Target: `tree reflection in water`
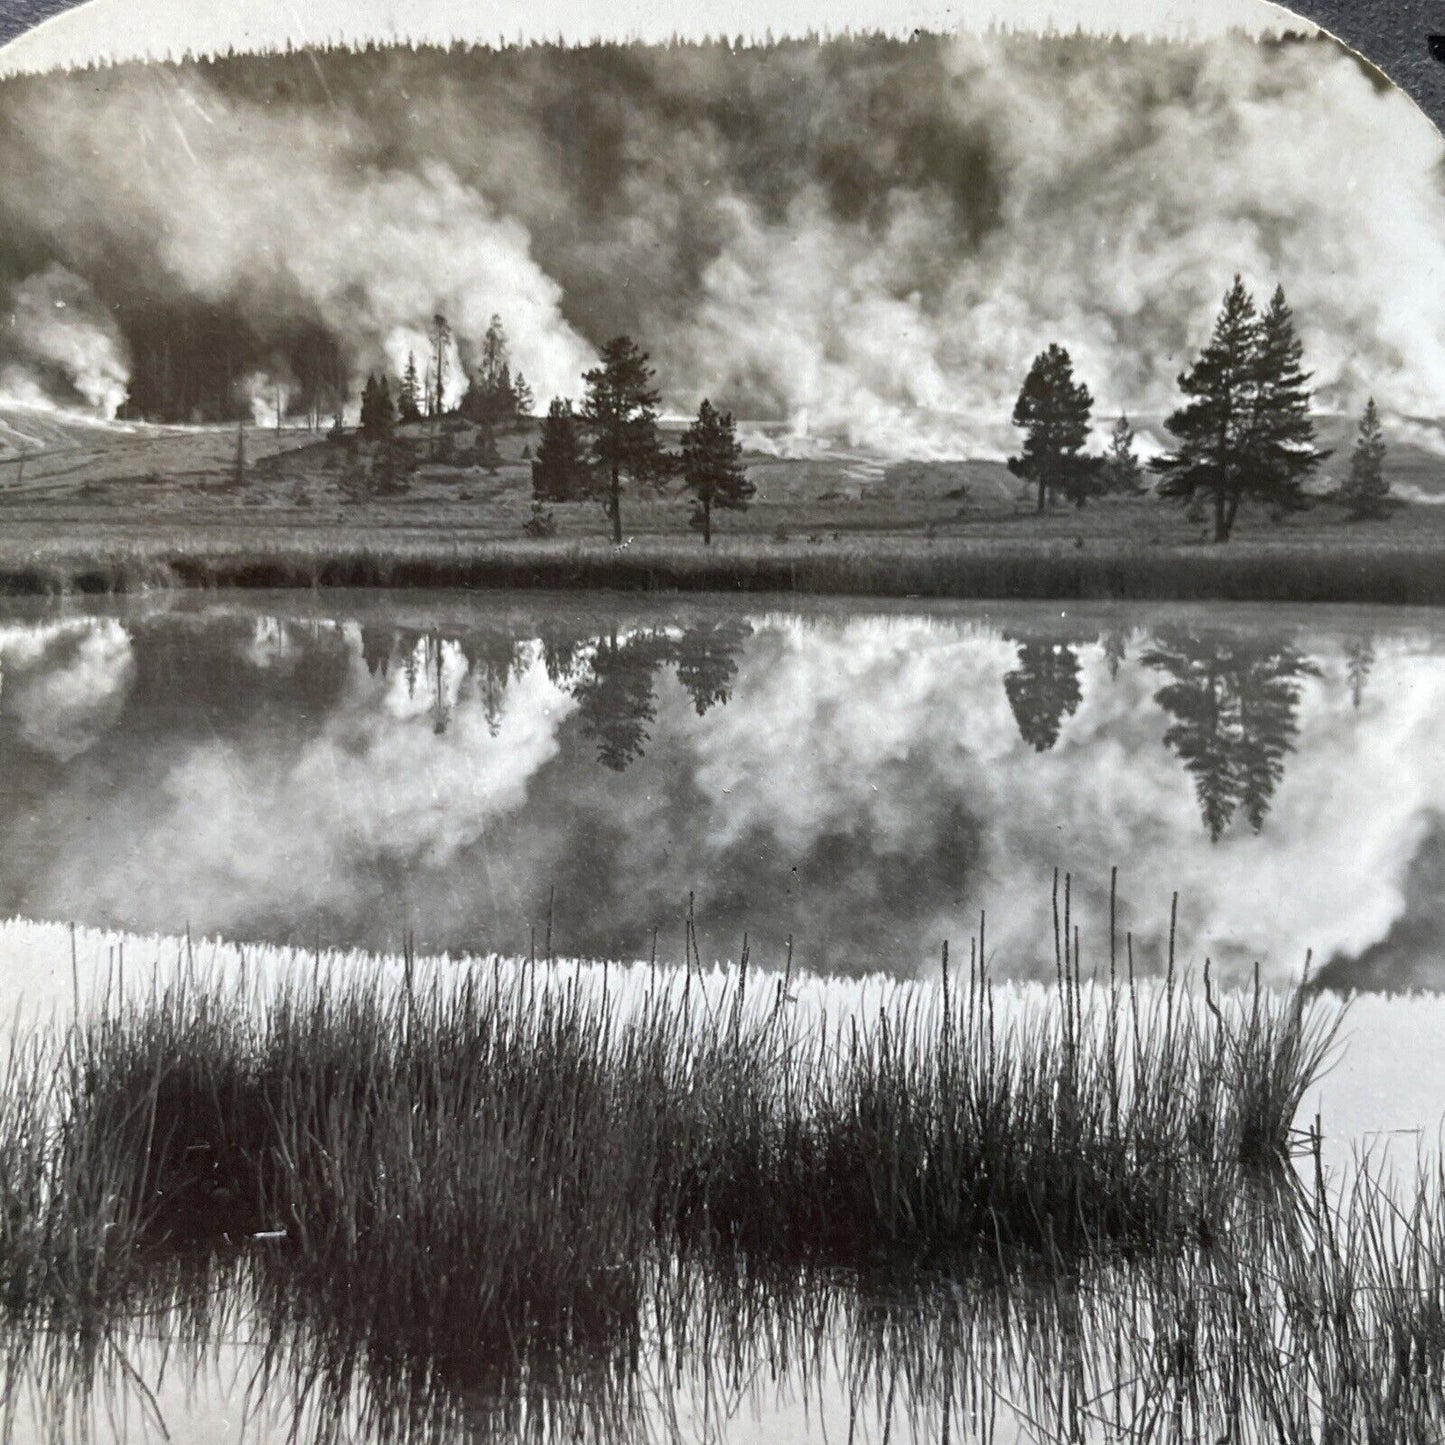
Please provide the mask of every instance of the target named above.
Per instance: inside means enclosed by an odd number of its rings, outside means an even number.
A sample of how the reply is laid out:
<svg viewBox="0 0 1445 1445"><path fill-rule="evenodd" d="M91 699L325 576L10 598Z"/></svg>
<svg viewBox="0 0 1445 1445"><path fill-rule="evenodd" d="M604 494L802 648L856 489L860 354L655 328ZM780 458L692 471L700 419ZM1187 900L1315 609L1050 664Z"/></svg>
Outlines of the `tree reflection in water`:
<svg viewBox="0 0 1445 1445"><path fill-rule="evenodd" d="M1192 776L1205 828L1216 843L1239 813L1255 833L1261 830L1283 775L1285 760L1296 744L1301 680L1318 675L1318 668L1288 644L1198 633L1179 628L1162 630L1142 658L1144 665L1167 674L1171 680L1156 692L1155 700L1173 719L1163 739Z"/></svg>
<svg viewBox="0 0 1445 1445"><path fill-rule="evenodd" d="M595 742L599 763L619 773L643 756L649 737L648 726L656 718L655 675L667 652L666 639L648 631L620 637L616 628L596 640L580 676L569 687L576 700L583 733Z"/></svg>
<svg viewBox="0 0 1445 1445"><path fill-rule="evenodd" d="M1078 656L1074 647L1064 642L1024 639L1019 642L1018 665L1004 677L1004 687L1022 738L1037 752L1048 752L1057 743L1063 719L1076 713L1082 699Z"/></svg>

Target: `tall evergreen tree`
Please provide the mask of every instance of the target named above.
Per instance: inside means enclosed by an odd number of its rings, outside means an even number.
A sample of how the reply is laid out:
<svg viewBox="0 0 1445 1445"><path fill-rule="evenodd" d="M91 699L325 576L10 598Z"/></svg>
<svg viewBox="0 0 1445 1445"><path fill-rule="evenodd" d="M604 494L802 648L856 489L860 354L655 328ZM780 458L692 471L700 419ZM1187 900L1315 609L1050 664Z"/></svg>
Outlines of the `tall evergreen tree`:
<svg viewBox="0 0 1445 1445"><path fill-rule="evenodd" d="M1037 485L1037 508L1041 514L1047 506L1051 489L1064 490L1082 507L1094 469L1082 451L1088 439L1093 399L1086 385L1075 381L1071 358L1064 348L1052 343L1034 361L1022 387L1012 417L1012 424L1025 432L1021 455L1008 460L1010 471Z"/></svg>
<svg viewBox="0 0 1445 1445"><path fill-rule="evenodd" d="M1316 448L1316 433L1311 411L1310 375L1303 367L1303 346L1296 333L1293 314L1279 285L1260 321L1252 438L1253 457L1249 488L1281 512L1303 506L1303 484L1330 454ZM1240 500L1237 492L1230 500L1227 521L1231 530Z"/></svg>
<svg viewBox="0 0 1445 1445"><path fill-rule="evenodd" d="M591 475L577 418L570 399L554 398L542 423L536 454L532 461L532 481L534 498L546 502L564 502L583 499L591 493Z"/></svg>
<svg viewBox="0 0 1445 1445"><path fill-rule="evenodd" d="M709 545L712 538L712 517L715 509L745 510L757 490L741 464L742 447L737 439L734 419L730 413L720 413L704 398L695 421L684 432L681 442L681 471L684 484L693 496L692 525L701 531L704 545Z"/></svg>
<svg viewBox="0 0 1445 1445"><path fill-rule="evenodd" d="M519 369L512 380L510 404L514 423L521 424L530 420L534 411L535 401L533 391L522 373Z"/></svg>
<svg viewBox="0 0 1445 1445"><path fill-rule="evenodd" d="M1238 275L1226 295L1209 343L1191 368L1178 379L1188 401L1164 423L1176 441L1175 451L1155 459L1150 466L1162 476L1159 493L1191 504L1204 498L1212 504L1215 541L1228 541L1243 497L1252 496L1281 510L1301 505L1303 481L1327 455L1315 448L1307 376L1302 367L1302 350L1282 288L1278 290L1263 318Z"/></svg>
<svg viewBox="0 0 1445 1445"><path fill-rule="evenodd" d="M433 318L429 339L432 354L429 369L429 388L432 399L431 415L434 420L442 414L445 408L445 386L449 360L448 355L452 334L450 326L445 316L438 312Z"/></svg>
<svg viewBox="0 0 1445 1445"><path fill-rule="evenodd" d="M1360 422L1355 447L1351 457L1349 474L1341 490L1341 499L1353 518L1359 520L1379 517L1387 512L1389 505L1389 483L1383 472L1387 451L1376 403L1372 396L1368 402Z"/></svg>
<svg viewBox="0 0 1445 1445"><path fill-rule="evenodd" d="M421 384L414 352L409 352L397 399L397 411L398 421L403 424L418 422L422 419L421 398Z"/></svg>
<svg viewBox="0 0 1445 1445"><path fill-rule="evenodd" d="M371 441L383 441L391 436L395 421L395 410L386 378L374 375L369 375L362 394L360 418L360 426L363 437Z"/></svg>
<svg viewBox="0 0 1445 1445"><path fill-rule="evenodd" d="M1242 492L1250 463L1255 386L1258 374L1259 322L1257 308L1238 275L1226 295L1210 341L1192 367L1179 377L1179 386L1190 400L1164 423L1177 442L1176 450L1155 459L1150 465L1161 475L1160 495L1190 502L1206 495L1213 503L1215 541L1228 540L1230 499Z"/></svg>
<svg viewBox="0 0 1445 1445"><path fill-rule="evenodd" d="M482 389L489 392L500 388L503 370L509 366L510 357L509 346L500 316L493 313L483 341L482 353L476 377Z"/></svg>
<svg viewBox="0 0 1445 1445"><path fill-rule="evenodd" d="M1143 470L1134 450L1136 435L1126 415L1121 415L1113 428L1108 449L1103 458L1100 470L1101 489L1108 495L1134 495L1143 490Z"/></svg>
<svg viewBox="0 0 1445 1445"><path fill-rule="evenodd" d="M600 354L601 365L588 371L584 378L587 389L581 415L591 434L591 457L604 478L601 500L611 522L613 544L621 545L623 538L621 514L621 480L624 475L635 484L650 484L661 480L667 474L667 464L657 436L657 408L661 397L652 385L654 374L647 357L627 335L619 336L604 344Z"/></svg>

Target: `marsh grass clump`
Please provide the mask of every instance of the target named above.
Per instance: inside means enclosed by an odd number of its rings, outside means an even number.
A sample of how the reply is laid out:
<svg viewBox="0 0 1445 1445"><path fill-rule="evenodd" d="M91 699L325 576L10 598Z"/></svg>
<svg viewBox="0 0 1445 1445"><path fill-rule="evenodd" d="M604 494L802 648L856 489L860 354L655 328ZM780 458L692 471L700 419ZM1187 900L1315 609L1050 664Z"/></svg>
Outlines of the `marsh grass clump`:
<svg viewBox="0 0 1445 1445"><path fill-rule="evenodd" d="M321 1315L428 1357L585 1346L634 1340L649 1287L678 1262L742 1258L754 1269L952 1267L969 1258L1069 1261L1208 1243L1251 1177L1270 1174L1287 1159L1294 1107L1321 1066L1336 1019L1326 1001L1264 992L1201 998L1174 976L1148 984L1112 966L1107 983L1083 978L1066 889L1056 985L1042 989L993 984L980 935L965 978L946 966L937 981L842 984L740 968L704 971L692 945L684 968L615 969L534 961L341 971L301 965L279 984L207 972L188 958L146 994L121 991L55 1046L59 1069L18 1053L11 1100L0 1113L7 1207L6 1278L75 1280L132 1265L145 1251L273 1234Z"/></svg>
<svg viewBox="0 0 1445 1445"><path fill-rule="evenodd" d="M874 1011L820 1020L802 1031L780 1020L789 981L776 982L772 1015L748 1015L743 1005L746 971L713 1029L680 1031L688 1046L677 1122L668 1130L677 1234L759 1254L855 1266L890 1257L939 1268L962 1255L1018 1253L1069 1260L1114 1251L1165 1249L1185 1239L1208 1242L1251 1178L1283 1169L1294 1145L1293 1119L1300 1100L1327 1060L1339 1017L1309 1007L1301 996L1252 991L1217 1001L1206 980L1205 999L1179 985L1171 955L1163 982L1146 986L1112 968L1108 983L1085 982L1068 922L1067 883L1054 989L1035 994L996 990L983 965L984 939L975 940L966 979L952 980L946 957L938 988L898 992Z"/></svg>

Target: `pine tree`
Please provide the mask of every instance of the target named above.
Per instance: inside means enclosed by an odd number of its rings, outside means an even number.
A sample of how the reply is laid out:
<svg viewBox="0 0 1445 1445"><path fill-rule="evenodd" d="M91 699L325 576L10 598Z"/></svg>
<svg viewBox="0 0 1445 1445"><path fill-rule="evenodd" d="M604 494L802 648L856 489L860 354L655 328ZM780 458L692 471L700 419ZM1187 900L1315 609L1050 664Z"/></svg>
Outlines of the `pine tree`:
<svg viewBox="0 0 1445 1445"><path fill-rule="evenodd" d="M1112 431L1109 445L1102 462L1100 475L1102 490L1110 495L1134 495L1143 490L1143 470L1134 450L1136 437L1126 415L1121 415Z"/></svg>
<svg viewBox="0 0 1445 1445"><path fill-rule="evenodd" d="M1216 321L1211 340L1179 384L1189 400L1164 423L1177 442L1175 450L1150 464L1162 477L1158 493L1192 504L1203 498L1212 503L1215 541L1229 540L1242 498L1251 495L1281 511L1302 505L1302 483L1327 455L1315 448L1307 376L1302 367L1302 350L1282 288L1278 290L1263 318L1237 275Z"/></svg>
<svg viewBox="0 0 1445 1445"><path fill-rule="evenodd" d="M1150 465L1161 475L1159 494L1189 503L1207 496L1213 501L1215 541L1229 538L1229 501L1242 491L1250 454L1255 382L1258 374L1259 322L1257 308L1237 275L1216 321L1210 342L1190 370L1179 377L1179 386L1190 400L1166 419L1166 429L1178 440L1175 451L1158 458Z"/></svg>
<svg viewBox="0 0 1445 1445"><path fill-rule="evenodd" d="M1341 499L1355 520L1381 517L1389 510L1389 483L1383 471L1387 450L1375 401L1372 396L1368 402L1360 422L1348 477L1341 490Z"/></svg>
<svg viewBox="0 0 1445 1445"><path fill-rule="evenodd" d="M532 461L532 479L534 498L544 502L564 502L582 499L589 495L591 480L582 437L571 401L564 398L554 398L542 423L536 454Z"/></svg>
<svg viewBox="0 0 1445 1445"><path fill-rule="evenodd" d="M704 545L710 545L712 538L712 516L714 509L745 510L756 491L740 461L742 450L731 413L717 413L708 399L703 399L696 420L683 433L681 444L681 468L684 484L693 494L692 525L701 531Z"/></svg>
<svg viewBox="0 0 1445 1445"><path fill-rule="evenodd" d="M535 404L534 394L520 369L514 377L512 385L511 408L514 423L521 424L531 420Z"/></svg>
<svg viewBox="0 0 1445 1445"><path fill-rule="evenodd" d="M1019 395L1011 423L1026 432L1021 455L1008 460L1010 471L1038 485L1038 512L1044 512L1052 489L1064 490L1082 508L1092 477L1092 467L1081 451L1088 439L1093 399L1086 385L1075 381L1071 358L1064 348L1052 343L1033 363Z"/></svg>
<svg viewBox="0 0 1445 1445"><path fill-rule="evenodd" d="M660 395L652 386L654 374L647 357L628 336L621 335L603 345L600 355L601 365L586 372L584 379L588 390L580 413L592 436L591 457L605 479L601 500L612 525L612 538L615 545L622 544L621 479L625 475L635 484L658 483L667 474L667 463L658 441L656 422Z"/></svg>
<svg viewBox="0 0 1445 1445"><path fill-rule="evenodd" d="M448 350L452 336L451 329L444 315L438 313L433 318L429 339L432 355L429 367L429 388L432 399L431 415L434 422L445 410L445 386L448 364Z"/></svg>
<svg viewBox="0 0 1445 1445"><path fill-rule="evenodd" d="M482 390L487 393L495 392L500 386L502 371L509 363L509 348L500 317L494 313L484 338L481 362L476 376Z"/></svg>
<svg viewBox="0 0 1445 1445"><path fill-rule="evenodd" d="M386 378L369 375L363 390L361 405L360 426L363 437L371 441L383 441L391 436L396 418L395 411Z"/></svg>
<svg viewBox="0 0 1445 1445"><path fill-rule="evenodd" d="M512 374L509 343L500 317L494 314L483 341L479 365L471 377L461 408L464 415L481 424L507 429L530 417L535 404L534 395L521 373Z"/></svg>
<svg viewBox="0 0 1445 1445"><path fill-rule="evenodd" d="M1315 447L1316 434L1311 412L1310 374L1303 369L1303 347L1297 336L1292 313L1281 285L1275 291L1268 309L1261 318L1252 431L1252 470L1246 486L1280 512L1304 506L1302 485L1329 455ZM1237 493L1230 501L1227 524L1232 528L1239 498Z"/></svg>
<svg viewBox="0 0 1445 1445"><path fill-rule="evenodd" d="M413 423L422 420L421 399L421 384L414 353L409 351L406 368L404 372L397 400L398 421L403 424Z"/></svg>

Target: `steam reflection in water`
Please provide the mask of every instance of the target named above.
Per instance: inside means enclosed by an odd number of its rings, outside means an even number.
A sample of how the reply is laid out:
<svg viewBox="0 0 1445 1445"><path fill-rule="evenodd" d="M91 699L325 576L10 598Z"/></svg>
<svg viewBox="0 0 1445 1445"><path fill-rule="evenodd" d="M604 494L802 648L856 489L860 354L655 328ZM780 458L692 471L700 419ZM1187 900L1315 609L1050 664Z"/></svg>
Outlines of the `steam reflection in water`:
<svg viewBox="0 0 1445 1445"><path fill-rule="evenodd" d="M525 951L549 915L559 951L627 957L678 951L690 892L705 953L734 956L747 930L755 959L781 958L791 934L804 967L915 972L987 909L1001 973L1047 973L1047 881L1055 866L1072 871L1086 921L1120 867L1125 925L1151 943L1179 890L1181 937L1236 975L1258 958L1277 977L1297 972L1310 948L1337 984L1435 984L1445 973L1437 943L1445 886L1445 759L1435 735L1445 701L1445 634L1428 614L1253 609L829 606L407 593L365 599L342 594L318 599L281 595L93 613L14 611L0 629L0 909L106 926L387 948L411 930L424 949Z"/></svg>

